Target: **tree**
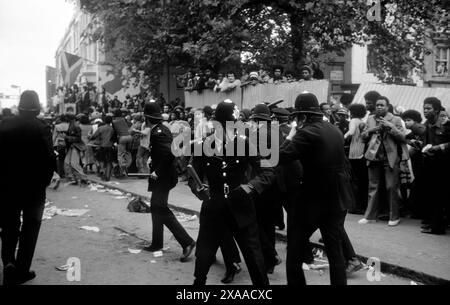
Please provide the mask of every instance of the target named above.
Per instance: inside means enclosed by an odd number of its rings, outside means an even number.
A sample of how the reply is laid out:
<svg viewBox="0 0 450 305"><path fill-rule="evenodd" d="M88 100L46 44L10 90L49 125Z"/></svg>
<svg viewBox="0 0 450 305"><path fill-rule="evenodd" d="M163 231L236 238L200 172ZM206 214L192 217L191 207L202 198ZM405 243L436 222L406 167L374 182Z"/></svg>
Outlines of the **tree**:
<svg viewBox="0 0 450 305"><path fill-rule="evenodd" d="M216 70L224 66L240 67L241 62L254 63L266 68L277 63L291 66L295 69L322 53L343 51L353 44L373 44L373 62L377 68L376 74L385 81L403 77L414 68L421 68L427 38L443 24L443 16L448 10L448 3L444 0L382 0L378 6L381 10L381 20L369 21L367 12L378 7L368 5L366 0L208 0L80 0L83 9L96 15L104 25L103 40L107 49L113 52L118 60L126 64L135 65L150 75L160 74L165 65L192 67L212 66Z"/></svg>

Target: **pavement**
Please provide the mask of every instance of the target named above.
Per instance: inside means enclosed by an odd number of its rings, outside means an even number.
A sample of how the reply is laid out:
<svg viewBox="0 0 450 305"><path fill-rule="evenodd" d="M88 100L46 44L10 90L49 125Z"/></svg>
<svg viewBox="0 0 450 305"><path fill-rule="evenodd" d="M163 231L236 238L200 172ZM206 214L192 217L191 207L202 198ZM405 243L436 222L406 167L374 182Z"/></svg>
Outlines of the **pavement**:
<svg viewBox="0 0 450 305"><path fill-rule="evenodd" d="M170 232L165 228L165 241L162 256L155 257L154 253L140 251L151 241L151 214L128 212L127 206L133 195L115 193L112 187L104 188L84 187L63 184L56 190L47 189L48 205L41 229L32 267L37 273L37 277L25 285L192 285L195 254L185 263L179 262L182 250ZM350 285L411 285L411 280L383 273L379 281L368 281L367 270L360 270L347 279ZM276 247L284 262L275 268L275 273L268 275L271 285L286 285L286 243L277 240ZM198 233L199 219L174 210L175 215L190 235L196 240ZM220 281L225 272L222 255L217 253L217 262L212 265L208 277L208 285L222 285ZM309 285L329 285L328 268L320 270L309 270L304 273ZM170 200L185 205L194 204L187 188L181 182L171 195ZM237 275L232 285L247 285L251 284L245 263L241 263L243 271ZM145 185L145 180L121 180L112 184L130 189L133 184L137 188ZM76 262L79 272L71 272L56 270L70 263L70 258ZM79 209L87 210L82 216L67 215L68 212L74 213ZM97 232L81 229L85 226L97 228ZM61 211L55 215L51 212L53 206ZM0 279L3 277L0 262Z"/></svg>
<svg viewBox="0 0 450 305"><path fill-rule="evenodd" d="M394 227L387 226L387 222L378 222L374 224L362 225L357 223L361 216L349 214L346 219L345 227L357 254L364 262L369 258L377 258L381 263L381 271L410 279L417 282L428 284L450 284L450 234L444 235L431 235L420 233L420 220L403 218L398 226ZM185 182L180 182L169 194L169 205L175 210L193 215L199 215L201 203L192 193ZM147 192L147 180L138 178L114 179L109 182L101 182L95 174L89 177L92 182L102 184L136 196L140 196L149 199L151 193ZM316 232L311 238L311 242L318 247L323 246L319 243L320 233ZM277 231L278 240L286 241L286 231Z"/></svg>

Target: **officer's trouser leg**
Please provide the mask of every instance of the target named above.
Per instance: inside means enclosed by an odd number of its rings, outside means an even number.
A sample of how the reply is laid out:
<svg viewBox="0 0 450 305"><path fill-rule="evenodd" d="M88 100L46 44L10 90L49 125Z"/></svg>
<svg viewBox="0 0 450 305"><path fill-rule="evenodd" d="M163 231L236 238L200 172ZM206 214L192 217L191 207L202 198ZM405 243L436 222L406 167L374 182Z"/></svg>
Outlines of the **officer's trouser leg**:
<svg viewBox="0 0 450 305"><path fill-rule="evenodd" d="M249 272L253 285L260 286L265 286L269 285L269 281L267 275L263 256L259 238L258 227L256 220L247 226L242 228L238 228L237 225L233 225L233 234L240 248Z"/></svg>
<svg viewBox="0 0 450 305"><path fill-rule="evenodd" d="M200 218L200 226L197 241L195 256L196 256L195 265L194 277L195 277L194 285L205 285L210 267L214 261L219 246L225 235L226 229L224 223L219 221L217 222L211 222L207 220L209 219L204 220L203 214Z"/></svg>
<svg viewBox="0 0 450 305"><path fill-rule="evenodd" d="M342 247L342 239L344 230L343 228L346 212L343 212L339 214L322 215L320 223L320 230L323 238L330 267L330 277L331 285L347 285L346 270L346 264Z"/></svg>
<svg viewBox="0 0 450 305"><path fill-rule="evenodd" d="M234 266L234 263L240 263L241 261L239 251L231 233L228 229L224 232L224 236L222 241L220 245L220 247L223 257L225 265L227 270L232 270Z"/></svg>

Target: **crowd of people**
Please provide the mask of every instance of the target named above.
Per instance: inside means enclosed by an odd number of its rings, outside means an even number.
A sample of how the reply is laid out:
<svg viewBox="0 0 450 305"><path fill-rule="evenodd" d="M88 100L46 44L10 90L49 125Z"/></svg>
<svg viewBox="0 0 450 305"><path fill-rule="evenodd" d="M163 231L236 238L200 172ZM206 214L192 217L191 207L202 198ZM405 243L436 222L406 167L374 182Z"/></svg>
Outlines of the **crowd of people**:
<svg viewBox="0 0 450 305"><path fill-rule="evenodd" d="M283 66L274 66L271 73L263 69L247 71L246 69L242 70L240 79L234 71L229 71L225 73L218 72L216 75L210 67L204 70L198 70L197 72L189 71L183 76L179 82L181 87L190 92L194 91L201 92L206 89L214 90L216 92L228 92L232 91L236 88L259 84L272 84L291 83L301 81L306 81L320 79L324 79L324 74L320 69L318 63L315 62L310 65L305 65L300 68L300 74L296 75L293 71L285 71Z"/></svg>
<svg viewBox="0 0 450 305"><path fill-rule="evenodd" d="M76 109L55 117L40 118L50 124L42 124L41 130L51 127L51 146L56 155L54 165L48 167L57 171L59 176L79 184L87 183L87 174L95 172L106 182L113 175L120 178L135 172L149 178L153 229L152 243L146 250L157 251L163 248L163 225L170 229L183 249L182 261L186 261L196 246L195 284L203 285L218 248L222 248L226 269L223 283L231 283L240 269L239 247L246 263L253 283L259 285L268 285L267 275L282 261L275 249L275 228L285 229L283 209L287 212L288 249L287 266L288 284L305 284L305 278L298 262L313 263L314 259L308 241L313 231L320 229L329 259L331 284L346 284L346 275L363 268L343 227L346 212L363 215L359 221L361 225L385 219L390 227L399 225L401 217L408 215L422 220L422 233L445 234L450 222L450 209L446 195L445 182L438 173L450 170L450 119L440 100L432 96L423 101L424 120L420 112L394 107L388 98L374 91L365 93L365 104L353 103L353 95L343 94L338 102L321 104L313 94L303 93L298 96L294 107L282 108L268 104L258 104L252 109L240 109L230 100L201 108L172 107L161 98L145 103L136 109L125 107L127 102L115 105L106 111L95 104L77 114ZM272 124L278 122L280 163L263 168L264 159L258 150L257 156L174 156L171 147L174 138L186 131L190 132L191 145L208 145L227 152L229 142L245 141L250 146L251 132L258 133L257 139L274 136L262 129L262 123ZM184 230L168 207L168 193L178 182L179 178L186 181L195 195L203 201L199 235L196 243ZM37 116L36 109L27 110L26 100L36 103L34 95L28 92L19 106L21 113L17 119L7 109L3 110L0 126L1 146L21 142L8 131L27 113ZM226 121L240 121L249 128L244 135L226 128ZM31 278L28 259L22 270L22 279ZM187 171L190 164L201 180L200 186ZM3 247L15 243L7 238L4 229L2 233ZM221 123L224 138L219 137L213 122ZM14 263L10 253L4 258L4 267ZM48 169L40 168L49 182ZM50 156L42 148L39 155ZM33 250L36 241L30 237ZM3 158L16 158L9 154ZM251 175L245 171L252 167ZM32 210L34 216L41 212ZM37 201L42 201L40 192ZM8 221L3 224L8 229Z"/></svg>

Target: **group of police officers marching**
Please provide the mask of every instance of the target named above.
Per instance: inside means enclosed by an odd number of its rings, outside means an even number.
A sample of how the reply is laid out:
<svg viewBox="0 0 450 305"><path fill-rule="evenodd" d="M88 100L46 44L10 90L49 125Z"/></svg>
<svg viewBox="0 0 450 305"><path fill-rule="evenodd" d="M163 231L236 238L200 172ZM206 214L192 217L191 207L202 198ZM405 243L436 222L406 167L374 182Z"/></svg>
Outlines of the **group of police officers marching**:
<svg viewBox="0 0 450 305"><path fill-rule="evenodd" d="M280 212L282 203L287 212L287 251L286 264L288 285L306 285L302 264L311 260L310 237L316 230L320 229L329 261L331 284L346 285L346 264L355 254L344 228L347 209L352 203L350 176L345 156L343 135L338 128L324 120L317 98L312 93L301 93L295 101L295 111L290 113L280 108L274 113L279 116L279 128L271 128L271 112L265 103L255 106L251 119L256 123L257 129L239 133L234 123L239 117L239 110L233 102L228 100L220 103L215 110L215 127L207 137L191 143L195 151L205 152L212 149L212 153L194 154L191 158L189 184L193 193L202 201L199 232L196 243L181 225L168 207L168 195L178 180L172 144L173 140L170 130L164 125L160 107L157 103L146 103L144 110L147 125L151 128L150 144L151 166L148 190L152 192L151 202L152 222L152 244L145 249L152 252L162 250L164 225L168 227L184 250L180 261L186 262L195 249L194 285L205 285L210 267L215 262L217 250L220 246L227 272L221 282L230 283L240 270L239 246L254 286L269 285L268 276L281 261L275 249L275 225L281 226L283 218ZM5 174L1 174L2 195L19 203L10 206L11 211L4 210L1 220L2 232L2 256L4 267L4 284L19 284L34 278L35 274L30 269L42 217L45 199L45 188L49 183L56 163L47 127L35 117L39 112L39 101L35 92L24 92L19 105L20 116L1 125L0 141L1 147L14 147L3 151L1 159L23 167L23 171L11 168L3 172L16 175L33 170L29 179L33 192L19 192L13 179ZM262 154L260 142L268 143L272 155ZM29 142L34 145L35 154L24 158ZM295 116L292 128L287 126L288 115ZM23 213L23 224L20 228L20 213ZM17 257L15 252L19 237L20 241ZM275 151L278 158L272 158ZM29 138L28 143L21 141Z"/></svg>

